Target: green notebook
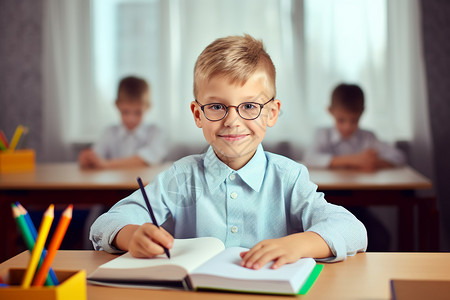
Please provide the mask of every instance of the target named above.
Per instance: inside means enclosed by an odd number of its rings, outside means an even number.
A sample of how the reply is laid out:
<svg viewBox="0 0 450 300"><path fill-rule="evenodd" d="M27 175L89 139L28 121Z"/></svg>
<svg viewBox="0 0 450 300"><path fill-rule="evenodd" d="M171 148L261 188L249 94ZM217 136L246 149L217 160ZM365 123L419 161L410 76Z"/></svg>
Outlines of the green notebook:
<svg viewBox="0 0 450 300"><path fill-rule="evenodd" d="M241 266L239 253L249 249L238 247L225 248L222 242L215 238L195 238L193 239L176 239L173 247L170 251L171 259L163 255L150 259L137 259L127 253L101 266L87 277L90 283L120 286L136 286L153 288L156 284L158 288L175 287L177 282L182 282L181 286L194 290L202 289L254 293L295 295L304 294L310 289L324 265L317 265L313 258L304 258L292 264L287 264L276 270L270 269L270 263L259 270L248 269Z"/></svg>

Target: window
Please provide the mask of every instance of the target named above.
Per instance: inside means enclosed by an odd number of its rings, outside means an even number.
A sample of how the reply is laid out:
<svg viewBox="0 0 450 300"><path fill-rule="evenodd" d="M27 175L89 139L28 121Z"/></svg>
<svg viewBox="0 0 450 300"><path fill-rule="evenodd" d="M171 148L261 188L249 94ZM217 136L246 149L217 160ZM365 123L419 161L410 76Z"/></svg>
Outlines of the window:
<svg viewBox="0 0 450 300"><path fill-rule="evenodd" d="M47 6L48 20L59 22L62 26L49 26L53 36L72 40L71 47L48 43L50 60L56 57L71 64L56 64L61 70L54 71L54 76L74 92L53 97L49 101L57 101L59 109L70 113L68 126L61 126L61 133L69 142L95 140L105 126L119 120L114 104L118 81L123 77L132 74L146 78L152 86L153 107L148 119L164 128L173 142L189 145L206 144L200 131L193 122L189 106L192 100L193 68L197 57L207 44L219 37L247 33L263 41L277 68L277 96L282 102L282 111L276 126L268 130L265 143L287 141L300 149L308 145L315 128L333 123L326 110L332 88L341 81L359 83L365 91L367 108L361 126L374 130L382 140L411 139L412 129L410 91L411 84L403 80L404 71L398 71L398 64L408 54L392 48L398 39L408 39L399 26L395 27L390 9L394 8L397 22L407 19L408 13L385 0L305 0L301 1L281 0L96 0L71 1L65 0ZM76 73L78 81L57 74ZM75 47L85 47L90 39L89 51L78 51ZM65 9L69 18L60 18ZM86 19L86 15L91 15L90 23ZM72 41L87 36L79 42Z"/></svg>

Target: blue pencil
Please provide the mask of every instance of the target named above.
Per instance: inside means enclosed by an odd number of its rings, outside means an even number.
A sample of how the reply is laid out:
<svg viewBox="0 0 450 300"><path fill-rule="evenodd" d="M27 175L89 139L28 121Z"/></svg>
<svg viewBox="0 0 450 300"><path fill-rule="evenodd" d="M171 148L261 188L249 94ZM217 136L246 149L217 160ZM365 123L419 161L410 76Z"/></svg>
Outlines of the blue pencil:
<svg viewBox="0 0 450 300"><path fill-rule="evenodd" d="M36 227L35 227L27 210L17 201L15 203L16 205L19 209L21 213L24 217L29 228L29 229L34 241L36 241L37 236L37 232ZM53 284L55 286L59 284L59 282L57 278L55 273L52 268L50 268L49 273L49 275ZM46 249L44 248L41 255L40 262L41 264L44 259L47 253Z"/></svg>

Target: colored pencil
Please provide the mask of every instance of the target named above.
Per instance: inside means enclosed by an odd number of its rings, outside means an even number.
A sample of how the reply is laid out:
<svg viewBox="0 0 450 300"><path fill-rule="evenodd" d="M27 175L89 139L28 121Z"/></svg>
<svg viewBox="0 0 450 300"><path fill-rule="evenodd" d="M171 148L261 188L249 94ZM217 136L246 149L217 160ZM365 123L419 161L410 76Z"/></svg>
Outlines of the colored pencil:
<svg viewBox="0 0 450 300"><path fill-rule="evenodd" d="M15 149L21 149L25 146L27 137L29 132L28 127L24 127L23 131L16 145Z"/></svg>
<svg viewBox="0 0 450 300"><path fill-rule="evenodd" d="M16 201L15 204L19 210L21 214L22 215L23 215L31 233L35 242L36 239L37 237L37 231L34 225L28 212L20 203L21 202Z"/></svg>
<svg viewBox="0 0 450 300"><path fill-rule="evenodd" d="M0 150L3 151L7 150L7 148L3 141L0 139Z"/></svg>
<svg viewBox="0 0 450 300"><path fill-rule="evenodd" d="M14 219L21 233L26 246L31 251L33 248L35 243L32 235L26 222L24 217L20 212L18 207L13 204L11 204Z"/></svg>
<svg viewBox="0 0 450 300"><path fill-rule="evenodd" d="M20 203L21 202L16 201L15 204L19 210L21 215L23 215L28 226L30 232L33 238L33 243L30 249L28 250L32 251L35 242L37 237L37 231L28 212ZM51 268L50 267L49 275L50 279L48 278L47 277L46 284L46 285L50 286L54 285L55 286L59 284L59 282L53 269ZM47 251L44 246L44 248L39 262L38 269L41 265L47 253Z"/></svg>
<svg viewBox="0 0 450 300"><path fill-rule="evenodd" d="M33 286L42 286L52 263L57 251L59 248L72 218L73 205L69 205L64 211L61 216L55 231L50 242L45 259L37 274L33 283Z"/></svg>
<svg viewBox="0 0 450 300"><path fill-rule="evenodd" d="M33 250L35 243L35 239L32 234L29 224L27 224L26 219L24 215L17 204L11 204L12 209L14 218L19 229L21 233L25 243L30 252ZM49 276L46 280L46 285L49 286L57 285L59 283L57 280L55 281ZM42 264L46 253L43 252L40 258L38 265L39 266ZM56 279L56 274L55 277Z"/></svg>
<svg viewBox="0 0 450 300"><path fill-rule="evenodd" d="M9 146L8 141L5 134L4 134L3 130L0 130L0 140L1 140L7 149Z"/></svg>
<svg viewBox="0 0 450 300"><path fill-rule="evenodd" d="M159 228L159 226L155 217L151 206L141 179L140 177L137 177L137 179L141 192L143 196L150 215L152 222L155 226ZM170 254L169 250L165 247L163 246L166 256L170 259Z"/></svg>
<svg viewBox="0 0 450 300"><path fill-rule="evenodd" d="M11 140L10 146L9 149L10 151L14 151L24 130L25 130L25 127L21 125L18 125L14 133L13 137Z"/></svg>
<svg viewBox="0 0 450 300"><path fill-rule="evenodd" d="M54 217L54 206L55 205L51 204L44 214L43 218L39 227L38 236L29 261L22 283L22 288L29 288L31 284L34 275L38 264L39 259L41 255Z"/></svg>

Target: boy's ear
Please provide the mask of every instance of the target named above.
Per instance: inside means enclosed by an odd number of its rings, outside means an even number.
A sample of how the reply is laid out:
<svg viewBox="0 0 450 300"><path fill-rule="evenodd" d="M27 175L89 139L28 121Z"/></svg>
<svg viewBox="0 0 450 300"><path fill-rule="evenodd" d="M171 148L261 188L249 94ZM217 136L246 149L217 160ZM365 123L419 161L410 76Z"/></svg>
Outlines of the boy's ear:
<svg viewBox="0 0 450 300"><path fill-rule="evenodd" d="M327 110L328 110L328 111L332 116L333 112L332 108L330 105Z"/></svg>
<svg viewBox="0 0 450 300"><path fill-rule="evenodd" d="M191 110L194 118L194 120L198 128L202 128L201 115L201 110L197 103L194 101L192 101L190 105Z"/></svg>
<svg viewBox="0 0 450 300"><path fill-rule="evenodd" d="M278 118L280 112L281 102L277 99L275 99L271 104L269 108L267 123L267 127L271 127L275 125Z"/></svg>

